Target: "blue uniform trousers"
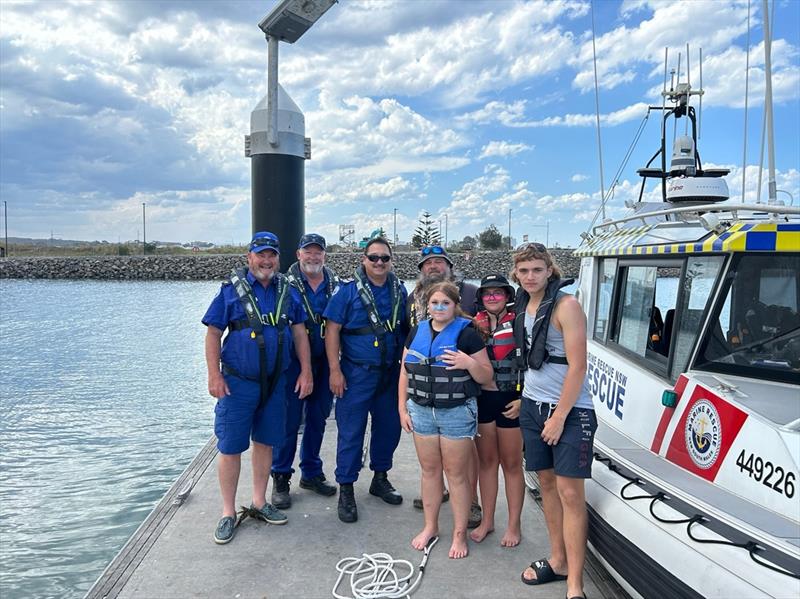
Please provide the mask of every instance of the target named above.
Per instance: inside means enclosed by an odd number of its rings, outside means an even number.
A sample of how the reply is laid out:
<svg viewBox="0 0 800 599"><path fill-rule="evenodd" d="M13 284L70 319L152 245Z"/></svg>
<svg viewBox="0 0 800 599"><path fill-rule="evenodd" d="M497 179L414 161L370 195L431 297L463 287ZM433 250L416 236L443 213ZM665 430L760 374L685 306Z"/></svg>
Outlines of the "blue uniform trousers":
<svg viewBox="0 0 800 599"><path fill-rule="evenodd" d="M336 419L338 430L336 480L339 484L356 482L359 474L368 414L372 417L370 444L370 469L379 472L391 470L393 454L398 445L401 432L397 399L397 386L399 375L399 364L380 368L356 364L343 358L341 364L347 387L343 396L336 401Z"/></svg>
<svg viewBox="0 0 800 599"><path fill-rule="evenodd" d="M301 400L295 392L294 387L300 372L300 363L294 358L287 372L287 410L285 435L282 441L274 446L272 473L294 473L293 464L297 447L298 431L304 417L305 424L300 451L300 468L302 478L309 479L323 473L320 451L327 419L331 412L333 397L329 387L329 369L326 355L313 358L311 362L314 386L312 394Z"/></svg>

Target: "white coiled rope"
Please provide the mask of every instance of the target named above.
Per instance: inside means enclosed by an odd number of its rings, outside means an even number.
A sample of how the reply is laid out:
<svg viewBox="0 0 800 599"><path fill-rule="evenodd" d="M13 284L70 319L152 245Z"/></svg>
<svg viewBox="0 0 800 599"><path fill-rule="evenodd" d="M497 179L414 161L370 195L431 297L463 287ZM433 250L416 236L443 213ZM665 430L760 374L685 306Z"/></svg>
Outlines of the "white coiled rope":
<svg viewBox="0 0 800 599"><path fill-rule="evenodd" d="M416 578L412 581L415 571L414 567L408 560L396 559L386 553L363 554L359 557L350 557L340 560L336 566L339 575L332 591L333 596L337 599L398 599L410 596L421 581L431 549L438 541L438 535L429 540L425 548L423 557L417 569ZM349 576L351 596L337 593L339 587L344 579Z"/></svg>

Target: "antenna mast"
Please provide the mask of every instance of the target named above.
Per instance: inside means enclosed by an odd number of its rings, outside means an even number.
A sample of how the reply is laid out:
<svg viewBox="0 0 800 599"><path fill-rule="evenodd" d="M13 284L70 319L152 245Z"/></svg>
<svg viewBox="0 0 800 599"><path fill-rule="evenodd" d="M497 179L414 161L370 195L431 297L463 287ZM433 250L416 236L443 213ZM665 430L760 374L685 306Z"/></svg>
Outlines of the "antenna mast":
<svg viewBox="0 0 800 599"><path fill-rule="evenodd" d="M771 36L770 31L769 8L768 0L763 0L765 48L765 78L766 88L765 107L767 122L768 144L768 162L769 168L768 191L769 197L768 204L772 205L777 203L777 194L775 174L774 137L772 102L771 59Z"/></svg>

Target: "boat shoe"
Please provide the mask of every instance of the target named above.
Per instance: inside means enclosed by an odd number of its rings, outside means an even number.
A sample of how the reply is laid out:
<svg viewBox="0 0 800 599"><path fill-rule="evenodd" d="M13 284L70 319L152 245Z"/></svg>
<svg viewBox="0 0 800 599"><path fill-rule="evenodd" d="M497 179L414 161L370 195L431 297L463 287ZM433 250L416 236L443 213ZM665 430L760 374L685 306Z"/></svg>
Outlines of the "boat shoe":
<svg viewBox="0 0 800 599"><path fill-rule="evenodd" d="M251 516L258 519L274 525L282 525L287 523L288 517L283 513L271 504L268 502L261 508L255 508L254 504L251 503L250 508Z"/></svg>
<svg viewBox="0 0 800 599"><path fill-rule="evenodd" d="M473 501L471 504L470 509L467 526L467 528L472 529L477 527L481 524L482 518L482 511L481 507L477 501Z"/></svg>
<svg viewBox="0 0 800 599"><path fill-rule="evenodd" d="M226 516L221 518L218 523L214 533L214 541L218 544L227 544L233 539L236 527L236 519L231 516Z"/></svg>

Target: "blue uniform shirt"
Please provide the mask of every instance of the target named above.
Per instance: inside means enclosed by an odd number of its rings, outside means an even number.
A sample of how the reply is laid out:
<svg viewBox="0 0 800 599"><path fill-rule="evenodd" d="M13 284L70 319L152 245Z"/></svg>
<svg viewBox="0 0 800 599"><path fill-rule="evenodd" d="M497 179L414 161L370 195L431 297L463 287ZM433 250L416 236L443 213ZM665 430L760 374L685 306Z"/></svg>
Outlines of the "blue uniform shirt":
<svg viewBox="0 0 800 599"><path fill-rule="evenodd" d="M315 324L312 319L305 322L306 327L309 332L309 338L312 358L320 357L325 355L325 351L324 340L321 336L321 332L322 316L328 303L327 291L330 281L326 271L324 275L324 279L315 292L311 287L306 277L305 273L301 271L301 278L305 291L306 297L314 314L318 314L320 322Z"/></svg>
<svg viewBox="0 0 800 599"><path fill-rule="evenodd" d="M239 330L230 330L223 340L221 356L222 362L246 377L258 380L260 373L260 365L257 341L251 337L252 328L246 327ZM226 281L212 301L202 321L206 326L210 325L224 331L232 321L247 319L239 298L232 284ZM262 314L274 312L277 304L276 285L275 280L266 288L248 271L246 277L252 288L258 307ZM303 323L307 317L299 293L284 281L288 291L283 302L288 303L286 313L291 324ZM268 373L274 370L277 351L278 336L276 327L264 325L264 334ZM288 368L293 347L291 329L287 326L284 333L283 354L281 365L282 372Z"/></svg>
<svg viewBox="0 0 800 599"><path fill-rule="evenodd" d="M342 325L342 331L340 337L342 356L356 363L375 365L381 365L381 349L375 346L375 336L371 334L359 335L346 335L344 329L356 329L369 326L368 312L359 296L355 280L341 283L330 299L324 313L325 318ZM384 338L387 345L386 352L386 361L393 363L399 359L406 330L406 313L405 306L407 298L407 292L401 282L400 287L401 299L398 311L400 322L395 330L387 333ZM392 318L391 285L389 279L381 286L376 286L365 277L374 297L380 319L384 322Z"/></svg>

